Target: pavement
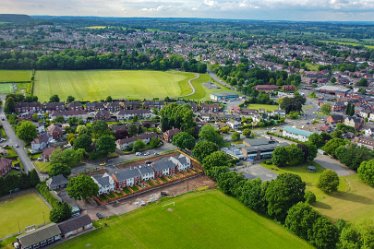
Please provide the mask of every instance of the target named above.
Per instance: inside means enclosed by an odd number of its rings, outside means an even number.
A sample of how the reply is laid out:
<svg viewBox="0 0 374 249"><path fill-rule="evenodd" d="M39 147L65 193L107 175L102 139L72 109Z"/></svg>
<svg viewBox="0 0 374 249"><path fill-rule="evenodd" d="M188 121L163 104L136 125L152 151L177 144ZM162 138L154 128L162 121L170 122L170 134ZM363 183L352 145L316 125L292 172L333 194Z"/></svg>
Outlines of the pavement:
<svg viewBox="0 0 374 249"><path fill-rule="evenodd" d="M339 175L337 176L346 176L351 175L355 173L354 171L348 168L342 164L338 161L330 157L325 155L317 154L317 156L314 161L319 164L323 167L327 169L330 169L334 171Z"/></svg>
<svg viewBox="0 0 374 249"><path fill-rule="evenodd" d="M273 180L277 178L277 174L268 169L267 169L263 167L259 164L255 164L253 165L245 161L243 166L238 166L234 168L234 171L238 172L243 174L246 179L252 179L259 178L263 181L269 181Z"/></svg>

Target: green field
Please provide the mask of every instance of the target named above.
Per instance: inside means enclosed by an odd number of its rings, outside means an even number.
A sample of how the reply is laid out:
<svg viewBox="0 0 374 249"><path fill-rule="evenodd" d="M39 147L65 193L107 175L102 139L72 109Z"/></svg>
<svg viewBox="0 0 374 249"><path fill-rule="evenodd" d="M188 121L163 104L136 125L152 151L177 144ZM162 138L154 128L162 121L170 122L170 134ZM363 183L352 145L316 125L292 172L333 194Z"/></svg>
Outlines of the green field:
<svg viewBox="0 0 374 249"><path fill-rule="evenodd" d="M212 93L231 92L233 91L213 81L209 75L207 74L200 74L200 77L196 79L191 82L196 91L193 95L186 97L187 99L198 100L209 100L210 98L210 94ZM216 89L209 89L204 86L204 83L208 83L206 82L211 82L215 83L218 88Z"/></svg>
<svg viewBox="0 0 374 249"><path fill-rule="evenodd" d="M0 82L20 82L31 81L32 73L32 71L28 70L0 70Z"/></svg>
<svg viewBox="0 0 374 249"><path fill-rule="evenodd" d="M115 98L142 99L146 98L149 99L155 98L176 97L182 96L192 92L188 84L188 80L194 77L194 73L190 73L171 71L163 72L159 71L103 70L90 70L86 71L37 71L36 75L34 95L38 96L40 101L45 101L49 99L51 95L58 94L63 101L70 95L79 100L100 100L104 99L108 96Z"/></svg>
<svg viewBox="0 0 374 249"><path fill-rule="evenodd" d="M30 192L22 194L17 194L9 199L2 200L0 203L0 211L1 215L0 222L0 238L13 234L17 233L25 229L25 227L32 225L39 225L45 222L49 222L49 208L38 194L34 192Z"/></svg>
<svg viewBox="0 0 374 249"><path fill-rule="evenodd" d="M317 165L318 171L314 173L308 171L307 166L279 168L275 166L262 165L268 168L279 174L287 172L297 174L307 183L307 190L309 190L316 194L317 199L317 203L313 205L318 211L334 220L336 220L340 218L358 224L370 220L374 222L374 189L367 185L361 182L356 174L344 177L340 177L339 191L330 195L326 194L317 187L319 177L324 168Z"/></svg>
<svg viewBox="0 0 374 249"><path fill-rule="evenodd" d="M270 220L258 215L244 206L236 200L218 191L208 191L191 193L172 199L166 199L160 202L122 216L114 217L104 221L108 226L66 242L55 247L72 249L91 248L98 248L145 249L149 248L156 249L185 249L218 249L241 249L245 248L260 249L291 249L312 248L309 244L288 232L281 226Z"/></svg>
<svg viewBox="0 0 374 249"><path fill-rule="evenodd" d="M12 85L14 84L6 84L2 83L1 85L0 83L0 93L3 94L8 94L13 92L13 88Z"/></svg>
<svg viewBox="0 0 374 249"><path fill-rule="evenodd" d="M249 107L247 108L257 110L264 109L265 111L272 112L278 110L278 105L274 105L260 104L251 104L247 106Z"/></svg>

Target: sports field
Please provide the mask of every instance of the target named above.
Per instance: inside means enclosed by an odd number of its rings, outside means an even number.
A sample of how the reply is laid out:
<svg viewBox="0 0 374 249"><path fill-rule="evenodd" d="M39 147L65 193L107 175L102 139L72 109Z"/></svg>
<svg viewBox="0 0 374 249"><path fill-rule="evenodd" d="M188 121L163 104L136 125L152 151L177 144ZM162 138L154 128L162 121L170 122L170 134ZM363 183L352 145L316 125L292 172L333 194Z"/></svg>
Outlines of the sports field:
<svg viewBox="0 0 374 249"><path fill-rule="evenodd" d="M13 234L17 233L25 229L25 227L32 225L39 225L45 222L49 222L49 208L37 193L33 192L28 192L23 194L23 193L14 195L11 199L7 199L0 201L0 212L1 216L0 221L0 238Z"/></svg>
<svg viewBox="0 0 374 249"><path fill-rule="evenodd" d="M258 215L244 206L236 200L226 196L220 192L215 190L191 193L175 198L165 200L122 216L114 217L103 221L107 226L59 245L55 248L79 249L84 248L95 248L148 249L199 249L215 249L220 248L241 249L245 248L262 249L299 249L303 248L307 249L312 247L302 240L287 231L281 226L270 220Z"/></svg>
<svg viewBox="0 0 374 249"><path fill-rule="evenodd" d="M279 168L275 166L264 166L272 170L278 174L284 173L285 172L297 174L307 183L307 190L309 190L316 194L317 199L317 203L313 205L318 211L334 220L336 220L340 218L357 224L370 220L374 223L374 189L360 181L360 180L356 174L350 175L351 176L340 177L339 191L330 195L326 194L317 187L319 177L324 168L317 165L317 172L313 173L307 170L307 166L297 167L291 167Z"/></svg>
<svg viewBox="0 0 374 249"><path fill-rule="evenodd" d="M32 71L28 70L0 70L0 82L22 82L31 81L32 73Z"/></svg>
<svg viewBox="0 0 374 249"><path fill-rule="evenodd" d="M189 73L173 71L162 72L160 71L154 71L116 70L89 70L85 71L36 71L34 95L38 96L40 101L47 101L51 95L58 94L61 100L65 100L70 95L79 100L101 100L109 96L113 98L145 99L172 97L177 97L185 95L193 91L188 84L188 80L194 77L194 73Z"/></svg>

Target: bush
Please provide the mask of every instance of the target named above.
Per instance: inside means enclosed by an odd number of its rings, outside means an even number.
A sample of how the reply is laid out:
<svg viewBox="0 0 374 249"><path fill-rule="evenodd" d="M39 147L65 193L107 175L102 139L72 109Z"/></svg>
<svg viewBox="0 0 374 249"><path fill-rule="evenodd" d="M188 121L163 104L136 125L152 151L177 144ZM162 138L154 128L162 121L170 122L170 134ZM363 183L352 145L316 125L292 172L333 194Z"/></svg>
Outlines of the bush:
<svg viewBox="0 0 374 249"><path fill-rule="evenodd" d="M309 204L312 204L316 202L316 197L314 193L310 191L306 191L305 194L305 202Z"/></svg>
<svg viewBox="0 0 374 249"><path fill-rule="evenodd" d="M358 169L358 174L361 180L373 187L374 187L374 159L371 160L362 162L360 165L360 167Z"/></svg>
<svg viewBox="0 0 374 249"><path fill-rule="evenodd" d="M337 191L337 189L339 185L339 178L335 171L329 170L324 170L321 175L319 179L318 187L322 190L327 193L331 193Z"/></svg>

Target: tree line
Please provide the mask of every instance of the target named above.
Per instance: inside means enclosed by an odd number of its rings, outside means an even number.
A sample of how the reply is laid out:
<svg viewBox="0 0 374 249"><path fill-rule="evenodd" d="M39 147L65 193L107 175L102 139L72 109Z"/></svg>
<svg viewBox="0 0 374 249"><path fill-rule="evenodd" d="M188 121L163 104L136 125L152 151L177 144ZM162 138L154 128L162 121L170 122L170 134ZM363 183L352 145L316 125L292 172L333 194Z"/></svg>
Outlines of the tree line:
<svg viewBox="0 0 374 249"><path fill-rule="evenodd" d="M176 55L167 56L159 51L144 53L139 52L134 50L130 53L124 51L119 53L98 53L92 50L81 50L67 49L69 50L51 52L47 53L18 51L7 52L0 52L0 69L24 69L55 70L76 70L99 69L119 69L138 70L142 69L161 70L177 69L190 72L205 73L207 69L207 65L194 59L184 59L182 56Z"/></svg>

